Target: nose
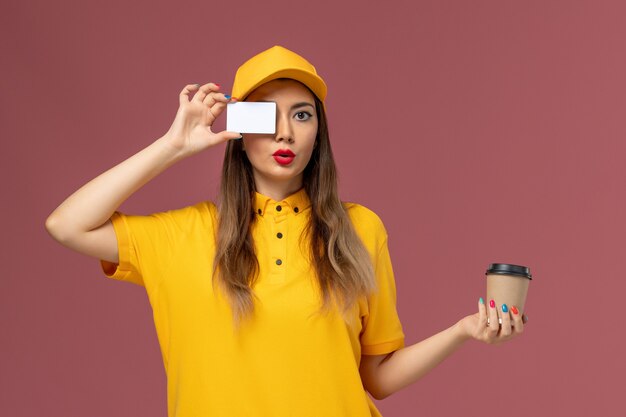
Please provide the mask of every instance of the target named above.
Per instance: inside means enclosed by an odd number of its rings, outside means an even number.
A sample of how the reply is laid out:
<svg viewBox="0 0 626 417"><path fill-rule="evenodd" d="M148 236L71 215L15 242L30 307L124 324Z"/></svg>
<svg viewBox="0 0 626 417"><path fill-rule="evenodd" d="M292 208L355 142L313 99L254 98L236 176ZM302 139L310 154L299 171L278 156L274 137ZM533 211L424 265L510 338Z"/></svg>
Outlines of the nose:
<svg viewBox="0 0 626 417"><path fill-rule="evenodd" d="M294 140L293 135L293 130L289 119L287 114L277 114L276 131L275 138L277 142L285 141L292 144Z"/></svg>

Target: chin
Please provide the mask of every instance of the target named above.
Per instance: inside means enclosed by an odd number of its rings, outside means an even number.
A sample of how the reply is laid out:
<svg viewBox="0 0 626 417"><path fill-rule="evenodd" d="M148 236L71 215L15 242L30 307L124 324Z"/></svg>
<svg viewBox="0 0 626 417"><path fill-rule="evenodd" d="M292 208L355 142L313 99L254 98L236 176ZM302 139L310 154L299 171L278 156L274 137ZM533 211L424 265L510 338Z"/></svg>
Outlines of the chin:
<svg viewBox="0 0 626 417"><path fill-rule="evenodd" d="M266 175L266 178L270 180L283 182L287 181L291 181L296 179L302 176L302 170L298 170L297 168L289 166L284 167L278 167L271 172Z"/></svg>

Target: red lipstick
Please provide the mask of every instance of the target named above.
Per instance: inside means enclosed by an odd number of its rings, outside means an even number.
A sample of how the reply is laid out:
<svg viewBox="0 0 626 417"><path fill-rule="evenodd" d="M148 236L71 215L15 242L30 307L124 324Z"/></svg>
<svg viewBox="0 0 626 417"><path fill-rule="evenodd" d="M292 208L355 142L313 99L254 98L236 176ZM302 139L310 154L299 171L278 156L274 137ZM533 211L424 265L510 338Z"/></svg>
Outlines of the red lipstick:
<svg viewBox="0 0 626 417"><path fill-rule="evenodd" d="M278 149L273 155L273 156L277 163L278 163L282 165L289 165L294 159L296 155L290 150L288 149Z"/></svg>

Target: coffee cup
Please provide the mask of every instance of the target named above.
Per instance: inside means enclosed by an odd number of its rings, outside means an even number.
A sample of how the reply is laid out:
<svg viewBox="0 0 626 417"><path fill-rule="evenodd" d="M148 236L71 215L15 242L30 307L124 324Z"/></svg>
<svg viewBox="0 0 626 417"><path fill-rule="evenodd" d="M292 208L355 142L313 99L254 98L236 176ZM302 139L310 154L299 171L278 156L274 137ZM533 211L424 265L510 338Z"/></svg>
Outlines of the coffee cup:
<svg viewBox="0 0 626 417"><path fill-rule="evenodd" d="M501 315L502 313L502 304L506 304L509 309L514 306L518 309L520 317L523 313L530 281L532 280L532 276L528 267L518 265L499 263L491 263L485 274L487 279L487 300L494 300L500 323L502 323Z"/></svg>

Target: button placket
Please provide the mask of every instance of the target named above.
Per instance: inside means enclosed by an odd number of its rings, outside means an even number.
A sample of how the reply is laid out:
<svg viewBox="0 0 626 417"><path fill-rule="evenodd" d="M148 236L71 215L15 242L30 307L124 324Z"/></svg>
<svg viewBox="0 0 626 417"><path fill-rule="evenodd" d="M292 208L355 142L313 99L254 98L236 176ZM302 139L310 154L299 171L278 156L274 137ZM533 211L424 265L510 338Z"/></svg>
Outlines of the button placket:
<svg viewBox="0 0 626 417"><path fill-rule="evenodd" d="M286 238L288 221L287 220L287 211L284 203L276 203L271 209L273 214L272 231L272 236L269 237L271 244L272 251L271 252L270 267L275 280L279 282L285 281L286 273L286 257L287 253Z"/></svg>

